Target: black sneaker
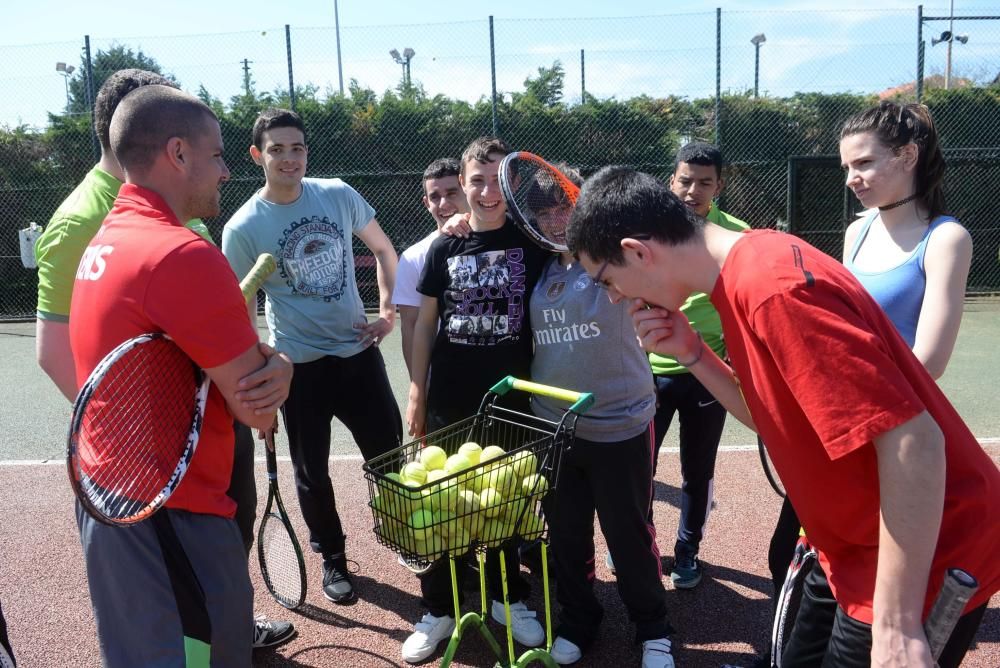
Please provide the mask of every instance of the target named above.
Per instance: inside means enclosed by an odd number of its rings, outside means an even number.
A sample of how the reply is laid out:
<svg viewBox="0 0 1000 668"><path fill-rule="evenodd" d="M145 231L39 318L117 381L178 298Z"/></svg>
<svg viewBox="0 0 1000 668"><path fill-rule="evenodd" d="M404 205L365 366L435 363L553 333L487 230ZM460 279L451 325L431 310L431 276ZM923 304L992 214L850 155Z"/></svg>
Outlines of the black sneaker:
<svg viewBox="0 0 1000 668"><path fill-rule="evenodd" d="M271 647L282 643L292 638L295 634L294 626L290 622L269 620L262 616L258 616L254 621L254 634L252 648L257 649Z"/></svg>
<svg viewBox="0 0 1000 668"><path fill-rule="evenodd" d="M341 553L324 558L323 567L323 591L326 598L335 603L342 604L349 603L356 598L352 581L348 569L345 555Z"/></svg>
<svg viewBox="0 0 1000 668"><path fill-rule="evenodd" d="M675 588L680 589L692 589L700 583L703 573L703 569L697 556L690 557L684 556L676 557L674 566L670 576Z"/></svg>

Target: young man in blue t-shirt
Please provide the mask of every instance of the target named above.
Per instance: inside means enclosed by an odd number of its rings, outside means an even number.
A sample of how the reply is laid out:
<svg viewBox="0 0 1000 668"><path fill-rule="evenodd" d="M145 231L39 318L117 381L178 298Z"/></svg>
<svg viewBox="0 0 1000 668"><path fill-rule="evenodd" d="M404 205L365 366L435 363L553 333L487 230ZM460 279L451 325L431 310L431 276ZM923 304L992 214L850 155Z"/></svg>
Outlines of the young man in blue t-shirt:
<svg viewBox="0 0 1000 668"><path fill-rule="evenodd" d="M278 108L263 111L254 124L251 158L264 169L266 185L238 210L223 230L222 249L238 275L245 275L259 254L266 251L277 257L278 269L264 284L270 343L294 361L294 375L289 396L282 408L301 510L309 531L311 548L323 555L323 592L334 603L348 603L356 597L346 563L344 535L328 470L332 418L336 417L350 430L366 461L400 445L402 437L401 419L378 345L392 330L396 314L391 301L397 258L395 250L375 218L375 211L356 191L339 179L304 179L308 153L304 125L296 113ZM378 318L369 324L357 286L352 244L356 235L375 255L380 302Z"/></svg>

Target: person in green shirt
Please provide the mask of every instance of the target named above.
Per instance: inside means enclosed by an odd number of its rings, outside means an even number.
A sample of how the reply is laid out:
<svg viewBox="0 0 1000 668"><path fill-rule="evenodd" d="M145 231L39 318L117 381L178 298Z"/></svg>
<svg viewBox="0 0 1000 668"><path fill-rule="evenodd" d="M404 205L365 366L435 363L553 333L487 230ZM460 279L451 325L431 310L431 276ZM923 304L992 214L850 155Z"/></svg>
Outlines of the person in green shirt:
<svg viewBox="0 0 1000 668"><path fill-rule="evenodd" d="M100 160L56 210L34 248L39 280L36 320L36 355L38 364L70 402L75 400L78 387L69 333L69 313L74 283L80 259L114 203L125 178L124 173L110 147L110 125L115 110L126 95L137 88L148 85L164 85L176 88L176 83L156 73L138 69L124 69L112 73L98 91L94 105L94 126L101 148ZM248 556L252 544L257 501L254 473L254 443L249 428L234 422L236 440L232 479L228 494L237 504L236 517ZM267 366L241 380L248 389L240 398L258 410L271 410L268 404L284 402L284 395L273 395L274 388L282 383L271 383L292 370L270 347L262 345L261 351L268 359ZM295 632L291 623L258 617L254 622L253 647L268 647L289 640ZM200 219L192 219L186 226L214 244L209 230Z"/></svg>
<svg viewBox="0 0 1000 668"><path fill-rule="evenodd" d="M706 521L712 506L714 470L717 452L727 414L726 410L696 378L674 358L649 354L657 392L657 409L654 420L656 455L654 459L654 477L660 448L675 414L679 417L680 429L679 439L682 480L680 503L680 518L674 550L675 559L670 578L677 589L692 589L700 583L703 571L698 555ZM750 229L746 223L721 211L714 202L726 185L722 177L722 156L717 146L694 141L680 148L676 157L674 170L669 183L671 191L698 215L727 229L738 231ZM705 293L695 293L688 298L681 309L691 324L708 346L725 360L726 352L719 315ZM652 522L652 504L649 517Z"/></svg>

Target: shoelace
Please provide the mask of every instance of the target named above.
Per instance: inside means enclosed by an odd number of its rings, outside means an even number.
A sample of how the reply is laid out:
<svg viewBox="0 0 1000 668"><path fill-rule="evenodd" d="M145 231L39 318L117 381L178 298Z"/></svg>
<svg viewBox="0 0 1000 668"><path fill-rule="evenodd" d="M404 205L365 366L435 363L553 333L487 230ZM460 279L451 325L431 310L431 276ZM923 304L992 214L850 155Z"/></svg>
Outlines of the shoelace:
<svg viewBox="0 0 1000 668"><path fill-rule="evenodd" d="M644 651L655 652L667 655L671 655L672 644L669 639L665 639L661 640L652 640L644 642Z"/></svg>

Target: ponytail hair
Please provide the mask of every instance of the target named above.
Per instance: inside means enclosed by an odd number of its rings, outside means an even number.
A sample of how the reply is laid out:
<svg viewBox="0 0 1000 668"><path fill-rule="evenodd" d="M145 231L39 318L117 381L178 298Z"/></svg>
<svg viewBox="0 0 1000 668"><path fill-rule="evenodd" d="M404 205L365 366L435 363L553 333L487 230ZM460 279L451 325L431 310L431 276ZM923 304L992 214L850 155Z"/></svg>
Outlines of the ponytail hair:
<svg viewBox="0 0 1000 668"><path fill-rule="evenodd" d="M915 188L918 202L928 213L931 219L944 214L945 206L943 187L945 164L936 129L929 110L925 105L913 103L902 105L884 99L879 105L860 112L851 117L843 124L840 135L841 139L852 135L870 132L876 136L883 144L895 152L910 143L914 143L918 149L915 179Z"/></svg>

